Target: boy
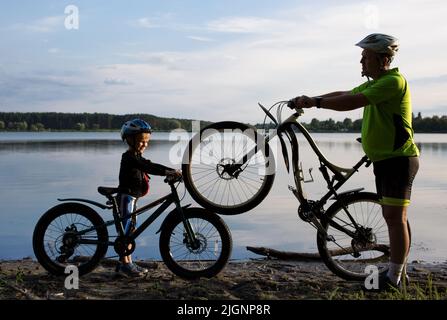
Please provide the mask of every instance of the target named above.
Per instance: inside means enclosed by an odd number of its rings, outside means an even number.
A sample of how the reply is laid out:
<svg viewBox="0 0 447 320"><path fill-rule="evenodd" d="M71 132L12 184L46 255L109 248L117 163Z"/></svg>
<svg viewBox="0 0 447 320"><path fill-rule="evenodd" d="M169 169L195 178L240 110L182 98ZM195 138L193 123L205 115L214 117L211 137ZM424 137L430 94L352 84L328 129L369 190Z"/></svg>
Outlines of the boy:
<svg viewBox="0 0 447 320"><path fill-rule="evenodd" d="M159 164L153 163L141 156L147 147L151 134L151 128L148 123L140 119L134 119L123 124L121 131L121 136L122 140L127 142L129 148L122 156L119 177L120 209L122 216L126 218L123 222L125 235L129 235L135 230L136 224L136 216L132 217L131 215L136 209L136 203L137 199L147 194L149 190L149 174L164 176L170 175L181 176L181 172L177 170ZM142 268L133 263L130 255L121 258L122 263L119 270L128 276L140 276L148 272L147 268Z"/></svg>

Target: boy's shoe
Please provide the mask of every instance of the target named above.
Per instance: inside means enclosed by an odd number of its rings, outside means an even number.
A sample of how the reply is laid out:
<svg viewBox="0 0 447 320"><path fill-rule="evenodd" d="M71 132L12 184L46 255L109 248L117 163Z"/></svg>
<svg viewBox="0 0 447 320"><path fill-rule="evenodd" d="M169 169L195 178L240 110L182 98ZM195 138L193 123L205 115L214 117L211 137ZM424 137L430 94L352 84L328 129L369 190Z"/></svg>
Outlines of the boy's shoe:
<svg viewBox="0 0 447 320"><path fill-rule="evenodd" d="M135 263L132 263L138 271L144 274L148 273L149 271L148 269L140 266Z"/></svg>
<svg viewBox="0 0 447 320"><path fill-rule="evenodd" d="M125 264L120 265L119 270L119 272L129 277L140 277L144 275L144 272L139 271L134 263L127 263Z"/></svg>

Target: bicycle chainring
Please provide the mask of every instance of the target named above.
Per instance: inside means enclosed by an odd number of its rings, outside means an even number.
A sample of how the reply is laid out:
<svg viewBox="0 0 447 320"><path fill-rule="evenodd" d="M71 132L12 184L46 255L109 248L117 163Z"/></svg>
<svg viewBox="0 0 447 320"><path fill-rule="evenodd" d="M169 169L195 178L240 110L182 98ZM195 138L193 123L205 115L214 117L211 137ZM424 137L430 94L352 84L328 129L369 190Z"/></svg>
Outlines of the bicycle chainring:
<svg viewBox="0 0 447 320"><path fill-rule="evenodd" d="M128 236L118 236L115 241L114 244L114 249L116 252L120 257L127 256L133 253L136 247L135 240Z"/></svg>
<svg viewBox="0 0 447 320"><path fill-rule="evenodd" d="M313 218L314 214L311 210L304 210L301 205L298 209L298 215L303 221L308 222L308 223L312 221L312 216Z"/></svg>

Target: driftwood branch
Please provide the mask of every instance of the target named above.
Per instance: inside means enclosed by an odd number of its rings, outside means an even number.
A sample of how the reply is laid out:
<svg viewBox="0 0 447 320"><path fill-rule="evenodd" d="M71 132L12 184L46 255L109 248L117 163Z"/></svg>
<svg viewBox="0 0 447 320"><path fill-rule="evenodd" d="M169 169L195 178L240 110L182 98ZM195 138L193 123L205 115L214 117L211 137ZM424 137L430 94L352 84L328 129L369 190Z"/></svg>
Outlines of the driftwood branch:
<svg viewBox="0 0 447 320"><path fill-rule="evenodd" d="M269 248L263 247L246 247L247 250L255 253L261 255L282 260L309 261L316 261L321 260L320 254L316 253L299 253L295 252L281 251ZM359 252L372 250L381 252L384 254L374 259L370 259L371 262L383 259L388 259L389 253L389 246L385 245L375 244L361 249ZM331 256L337 256L355 253L352 247L348 247L330 251ZM365 263L368 260L362 259Z"/></svg>
<svg viewBox="0 0 447 320"><path fill-rule="evenodd" d="M322 260L318 253L302 253L282 251L264 247L252 247L248 246L246 249L257 254L282 260L308 261Z"/></svg>

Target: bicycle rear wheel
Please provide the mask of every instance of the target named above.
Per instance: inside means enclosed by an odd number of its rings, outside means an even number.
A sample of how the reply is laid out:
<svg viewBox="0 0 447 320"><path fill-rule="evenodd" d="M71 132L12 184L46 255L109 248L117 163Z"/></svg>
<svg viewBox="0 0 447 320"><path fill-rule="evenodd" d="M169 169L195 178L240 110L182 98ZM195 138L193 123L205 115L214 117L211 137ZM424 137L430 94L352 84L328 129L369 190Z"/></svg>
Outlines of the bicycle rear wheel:
<svg viewBox="0 0 447 320"><path fill-rule="evenodd" d="M182 168L185 184L192 197L202 206L214 212L229 215L239 214L250 210L259 204L267 195L270 190L274 180L275 164L274 158L270 148L265 142L263 136L257 133L255 128L238 122L217 122L203 129L191 139L184 154Z"/></svg>
<svg viewBox="0 0 447 320"><path fill-rule="evenodd" d="M183 221L179 215L172 215L166 223L161 232L159 243L160 251L162 258L166 265L172 272L181 277L187 279L193 279L202 277L211 278L220 272L226 265L230 257L232 249L232 241L230 232L224 221L217 215L202 208L188 208L184 210L184 216L189 222L198 241L198 247L192 247L189 243Z"/></svg>
<svg viewBox="0 0 447 320"><path fill-rule="evenodd" d="M320 255L327 266L330 270L339 276L347 280L363 280L371 274L367 268L369 266L375 266L380 274L388 271L389 253L389 238L387 225L382 215L382 209L377 194L365 192L355 193L343 197L332 205L326 212L327 219L322 219L322 224L327 232L327 237L319 232L317 235L317 244ZM336 225L341 226L356 234L351 236L344 232L337 229ZM357 230L346 212L347 210L358 226ZM408 222L408 228L410 233L410 227Z"/></svg>
<svg viewBox="0 0 447 320"><path fill-rule="evenodd" d="M108 246L108 233L103 220L94 210L87 206L76 203L65 203L54 207L49 210L41 217L36 225L33 235L33 249L36 257L40 264L49 272L54 275L61 276L65 274L65 270L67 266L72 265L78 267L79 275L85 274L94 269L107 252Z"/></svg>

